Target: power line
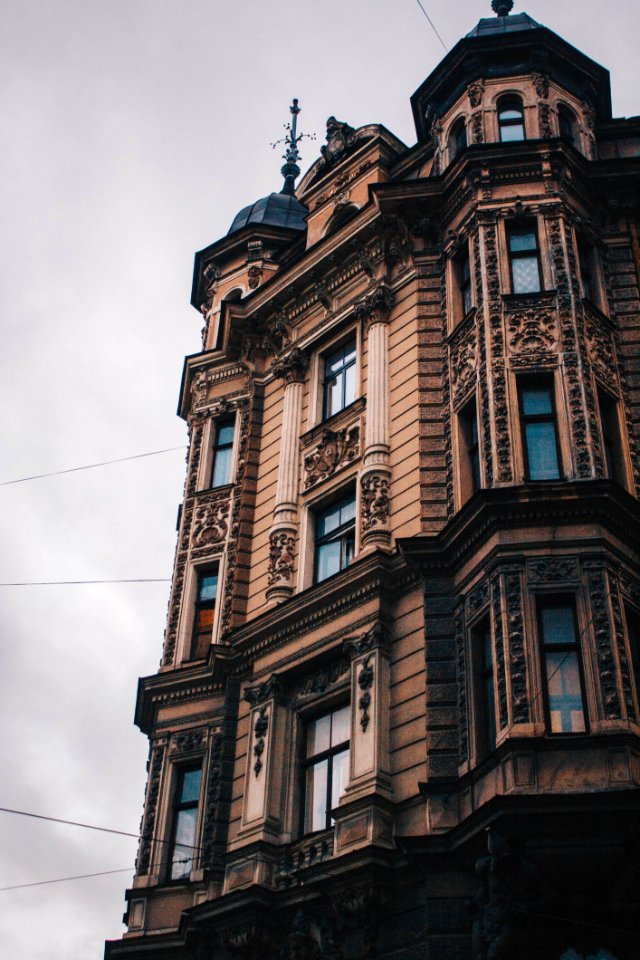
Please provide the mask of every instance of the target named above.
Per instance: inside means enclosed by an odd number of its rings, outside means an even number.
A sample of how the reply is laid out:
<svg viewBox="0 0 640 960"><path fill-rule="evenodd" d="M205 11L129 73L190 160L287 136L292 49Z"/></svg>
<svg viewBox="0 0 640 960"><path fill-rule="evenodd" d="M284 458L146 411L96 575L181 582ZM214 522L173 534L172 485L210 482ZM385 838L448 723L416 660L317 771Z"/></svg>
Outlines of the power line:
<svg viewBox="0 0 640 960"><path fill-rule="evenodd" d="M0 482L0 486L9 485L25 482L37 479L46 478L60 475L104 466L122 462L154 456L168 452L186 449L186 445L182 445L171 448L168 448L95 463L80 466L36 475L29 476L17 479Z"/></svg>
<svg viewBox="0 0 640 960"><path fill-rule="evenodd" d="M435 34L439 40L443 47L446 52L448 52L448 48L445 43L438 31L433 22L422 3L421 0L416 0L419 6L432 28Z"/></svg>
<svg viewBox="0 0 640 960"><path fill-rule="evenodd" d="M99 584L141 583L163 583L170 582L171 578L133 578L129 579L106 579L84 580L54 581L4 582L0 582L0 587L15 586L76 585Z"/></svg>
<svg viewBox="0 0 640 960"><path fill-rule="evenodd" d="M134 867L130 866L129 867L80 875L55 878L47 880L14 885L4 887L0 887L0 892L33 887L69 881L98 877L126 872L134 872ZM178 860L172 860L170 865L190 863L193 858L186 858Z"/></svg>

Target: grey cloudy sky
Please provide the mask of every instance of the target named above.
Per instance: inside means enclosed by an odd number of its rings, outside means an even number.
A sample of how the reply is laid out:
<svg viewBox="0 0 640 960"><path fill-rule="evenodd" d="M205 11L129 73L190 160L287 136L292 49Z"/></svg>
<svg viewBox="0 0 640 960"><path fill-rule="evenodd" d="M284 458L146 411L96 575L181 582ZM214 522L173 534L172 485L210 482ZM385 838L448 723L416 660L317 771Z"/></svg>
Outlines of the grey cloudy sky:
<svg viewBox="0 0 640 960"><path fill-rule="evenodd" d="M237 209L280 186L280 155L268 145L282 134L292 96L301 99L301 128L318 133L318 143L303 143L303 169L316 157L329 113L353 124L382 122L409 144L415 141L408 98L444 54L415 0L181 0L1 0L0 79L0 163L2 323L0 481L183 444L187 433L175 413L182 357L199 349L200 317L189 305L193 253L225 233ZM146 741L132 724L137 677L158 668L169 586L161 584L0 588L2 743L0 805L132 831L138 830L145 780ZM0 488L0 581L170 577L184 469L184 453L176 453ZM0 893L0 944L12 960L98 960L105 938L120 936L123 893L133 874L125 874ZM0 886L133 866L136 843L132 840L0 814ZM615 115L640 113L637 60L640 8L635 0L532 0L515 4L611 69ZM489 0L422 0L449 47L491 9Z"/></svg>

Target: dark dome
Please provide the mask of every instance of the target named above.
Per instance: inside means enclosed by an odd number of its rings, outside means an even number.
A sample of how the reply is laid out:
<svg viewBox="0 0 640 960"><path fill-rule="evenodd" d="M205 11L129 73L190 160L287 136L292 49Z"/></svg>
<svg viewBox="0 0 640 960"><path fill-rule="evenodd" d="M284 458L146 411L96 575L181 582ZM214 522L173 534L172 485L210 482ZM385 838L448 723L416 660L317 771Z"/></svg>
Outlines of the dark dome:
<svg viewBox="0 0 640 960"><path fill-rule="evenodd" d="M306 230L306 223L304 219L308 212L307 208L292 195L275 192L242 209L235 217L228 232L229 235L238 231L249 224L260 224L302 231Z"/></svg>

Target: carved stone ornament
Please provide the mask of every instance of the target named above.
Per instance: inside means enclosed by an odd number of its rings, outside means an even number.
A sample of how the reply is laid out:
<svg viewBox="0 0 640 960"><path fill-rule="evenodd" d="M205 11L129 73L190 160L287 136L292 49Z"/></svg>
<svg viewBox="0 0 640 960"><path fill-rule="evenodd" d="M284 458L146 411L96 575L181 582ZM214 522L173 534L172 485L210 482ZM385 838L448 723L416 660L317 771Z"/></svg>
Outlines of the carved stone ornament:
<svg viewBox="0 0 640 960"><path fill-rule="evenodd" d="M377 622L367 631L359 637L346 639L343 645L345 653L353 659L379 648L386 649L388 642L387 634L381 623Z"/></svg>
<svg viewBox="0 0 640 960"><path fill-rule="evenodd" d="M579 576L579 566L576 558L568 558L554 557L530 561L527 565L527 577L530 582L569 582L576 581Z"/></svg>
<svg viewBox="0 0 640 960"><path fill-rule="evenodd" d="M230 528L226 546L225 580L222 593L223 599L220 621L221 625L221 633L223 637L233 626L235 590L235 580L237 567L238 545L241 528L241 509L246 495L245 488L250 423L255 422L253 404L256 398L252 398L251 408L247 400L239 401L237 405L239 417L238 431L239 435L235 479L235 489L230 519Z"/></svg>
<svg viewBox="0 0 640 960"><path fill-rule="evenodd" d="M292 578L295 552L295 539L291 532L281 530L272 532L269 539L270 547L269 554L268 583L270 587L276 585L289 584Z"/></svg>
<svg viewBox="0 0 640 960"><path fill-rule="evenodd" d="M385 221L384 232L384 256L387 266L391 269L397 268L401 273L409 263L413 250L413 240L407 224L401 219L388 217Z"/></svg>
<svg viewBox="0 0 640 960"><path fill-rule="evenodd" d="M256 706L262 704L271 699L276 699L280 702L283 698L283 691L281 682L277 674L273 674L268 680L254 687L249 687L245 689L244 698L251 706Z"/></svg>
<svg viewBox="0 0 640 960"><path fill-rule="evenodd" d="M207 732L205 728L199 728L199 729L183 731L172 735L171 742L170 751L172 755L179 754L185 754L203 750L206 744L207 738Z"/></svg>
<svg viewBox="0 0 640 960"><path fill-rule="evenodd" d="M391 309L394 299L392 292L384 284L380 284L374 291L370 293L362 300L354 305L354 313L357 319L364 321L365 325L368 327L375 323L388 321Z"/></svg>
<svg viewBox="0 0 640 960"><path fill-rule="evenodd" d="M533 79L534 89L537 97L541 99L547 99L549 94L549 77L543 74L534 74Z"/></svg>
<svg viewBox="0 0 640 960"><path fill-rule="evenodd" d="M309 357L307 353L299 348L294 348L290 353L274 362L271 367L272 372L276 378L281 379L287 384L304 382L309 363Z"/></svg>
<svg viewBox="0 0 640 960"><path fill-rule="evenodd" d="M479 110L474 113L471 118L471 125L473 140L474 143L484 143L484 132L483 113Z"/></svg>
<svg viewBox="0 0 640 960"><path fill-rule="evenodd" d="M491 374L493 386L493 406L491 419L493 427L497 459L496 470L496 479L501 482L511 482L513 478L509 416L506 395L506 379L504 361L503 315L498 262L497 234L495 224L491 223L484 228L484 237L486 272L491 343Z"/></svg>
<svg viewBox="0 0 640 960"><path fill-rule="evenodd" d="M371 705L372 697L370 691L373 685L374 677L374 671L370 662L371 658L369 655L362 663L357 678L357 682L361 692L358 701L358 707L360 711L360 726L365 733L370 721L369 709Z"/></svg>
<svg viewBox="0 0 640 960"><path fill-rule="evenodd" d="M256 759L253 768L255 776L258 777L263 766L262 755L265 749L266 737L269 727L269 715L267 712L267 707L263 705L258 708L258 712L254 722L254 740L253 753Z"/></svg>
<svg viewBox="0 0 640 960"><path fill-rule="evenodd" d="M390 507L389 492L389 479L386 474L370 472L364 475L361 480L361 517L363 533L373 530L387 527L389 518Z"/></svg>
<svg viewBox="0 0 640 960"><path fill-rule="evenodd" d="M551 122L551 111L549 105L546 103L539 103L538 108L540 131L540 135L542 139L548 139L553 136L553 132Z"/></svg>
<svg viewBox="0 0 640 960"><path fill-rule="evenodd" d="M326 144L321 146L320 152L326 166L331 166L343 158L347 153L351 146L355 145L355 129L345 122L338 121L334 116L330 116L327 121L326 128Z"/></svg>
<svg viewBox="0 0 640 960"><path fill-rule="evenodd" d="M471 384L475 379L478 365L476 332L474 326L470 326L451 347L451 365L454 400L467 392Z"/></svg>
<svg viewBox="0 0 640 960"><path fill-rule="evenodd" d="M480 79L471 83L468 88L468 95L471 107L474 108L479 107L483 99L484 85L484 81Z"/></svg>
<svg viewBox="0 0 640 960"><path fill-rule="evenodd" d="M456 646L456 665L458 696L458 738L459 760L461 764L467 762L469 757L469 743L467 697L467 675L465 622L462 602L456 606L454 617L454 626Z"/></svg>
<svg viewBox="0 0 640 960"><path fill-rule="evenodd" d="M192 538L192 553L201 553L209 547L222 543L227 538L230 504L229 495L213 494L209 496L198 499L195 505Z"/></svg>
<svg viewBox="0 0 640 960"><path fill-rule="evenodd" d="M610 382L615 378L615 360L611 335L600 326L594 323L586 323L585 330L588 354L595 374L603 381Z"/></svg>
<svg viewBox="0 0 640 960"><path fill-rule="evenodd" d="M260 284L263 272L262 268L256 265L252 265L248 271L248 285L249 289L256 289Z"/></svg>
<svg viewBox="0 0 640 960"><path fill-rule="evenodd" d="M303 679L295 690L294 695L295 699L305 699L312 696L324 694L328 689L341 681L350 671L350 664L349 660L343 657L330 666L318 670Z"/></svg>
<svg viewBox="0 0 640 960"><path fill-rule="evenodd" d="M151 866L151 856L155 830L160 784L166 745L166 738L153 743L150 749L149 771L144 814L136 866L136 872L138 876L149 873Z"/></svg>
<svg viewBox="0 0 640 960"><path fill-rule="evenodd" d="M548 313L530 309L523 312L511 314L508 319L508 332L511 350L515 353L530 353L543 351L553 348L556 344L557 336L556 321L554 317Z"/></svg>
<svg viewBox="0 0 640 960"><path fill-rule="evenodd" d="M589 564L587 570L587 578L592 617L592 627L595 638L599 680L605 719L621 719L621 706L616 674L611 625L609 617L609 592L607 588L605 571L601 566Z"/></svg>
<svg viewBox="0 0 640 960"><path fill-rule="evenodd" d="M360 428L358 424L335 431L327 429L322 432L319 443L304 459L304 487L308 489L331 476L339 469L348 465L360 457Z"/></svg>
<svg viewBox="0 0 640 960"><path fill-rule="evenodd" d="M497 575L492 578L492 601L495 655L496 678L498 695L497 699L498 713L498 730L502 730L508 724L508 710L505 657L501 589L501 577Z"/></svg>
<svg viewBox="0 0 640 960"><path fill-rule="evenodd" d="M509 650L509 666L512 712L512 722L517 723L529 723L530 713L527 692L527 664L526 664L521 573L519 568L510 568L505 574L504 579L506 603L506 622Z"/></svg>
<svg viewBox="0 0 640 960"><path fill-rule="evenodd" d="M472 617L476 612L484 607L489 601L490 597L489 582L487 579L483 579L472 588L467 595L466 600L466 606L467 616Z"/></svg>
<svg viewBox="0 0 640 960"><path fill-rule="evenodd" d="M207 790L204 812L204 822L201 846L200 864L205 868L213 866L216 835L216 828L219 818L218 804L220 797L222 765L222 755L223 737L221 732L211 733L210 742L210 752L206 784Z"/></svg>

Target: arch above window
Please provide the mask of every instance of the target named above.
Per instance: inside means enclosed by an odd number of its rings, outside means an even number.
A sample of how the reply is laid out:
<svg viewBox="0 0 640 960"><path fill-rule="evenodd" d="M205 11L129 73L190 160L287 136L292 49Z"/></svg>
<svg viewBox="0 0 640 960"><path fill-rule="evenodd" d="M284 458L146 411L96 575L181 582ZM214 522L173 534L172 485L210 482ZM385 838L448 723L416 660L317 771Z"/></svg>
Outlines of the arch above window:
<svg viewBox="0 0 640 960"><path fill-rule="evenodd" d="M558 108L558 114L559 132L562 139L573 146L577 146L577 122L575 114L564 104L560 104Z"/></svg>
<svg viewBox="0 0 640 960"><path fill-rule="evenodd" d="M468 143L467 138L466 123L464 117L460 117L455 122L451 128L448 139L449 157L451 162L466 148Z"/></svg>
<svg viewBox="0 0 640 960"><path fill-rule="evenodd" d="M524 114L523 106L521 98L515 95L508 95L503 97L498 101L497 108L499 138L501 142L512 142L525 140Z"/></svg>

